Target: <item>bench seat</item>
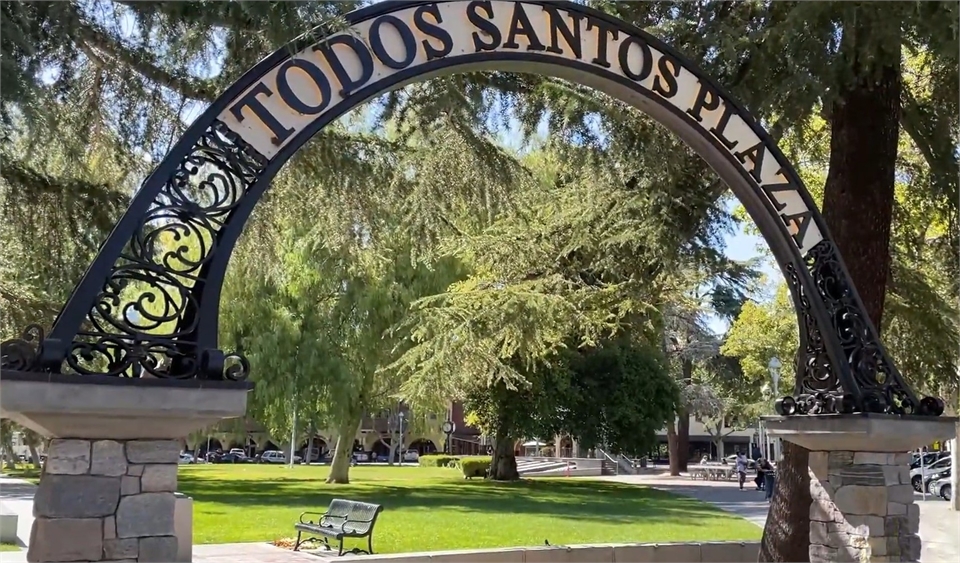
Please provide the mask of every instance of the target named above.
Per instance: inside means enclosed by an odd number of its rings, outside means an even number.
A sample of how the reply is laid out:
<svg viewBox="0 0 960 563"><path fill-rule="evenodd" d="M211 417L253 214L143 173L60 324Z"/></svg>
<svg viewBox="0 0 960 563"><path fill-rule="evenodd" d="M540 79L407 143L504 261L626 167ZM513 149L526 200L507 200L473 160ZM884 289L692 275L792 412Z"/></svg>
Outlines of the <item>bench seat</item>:
<svg viewBox="0 0 960 563"><path fill-rule="evenodd" d="M351 552L372 554L372 535L376 520L382 509L382 505L342 499L333 499L325 513L305 512L300 515L299 521L294 526L298 533L294 551L298 551L302 544L311 541L320 541L328 549L332 549L329 543L330 539L339 542L338 555L344 555L344 538L368 538L368 550L356 548ZM304 538L304 533L310 534Z"/></svg>

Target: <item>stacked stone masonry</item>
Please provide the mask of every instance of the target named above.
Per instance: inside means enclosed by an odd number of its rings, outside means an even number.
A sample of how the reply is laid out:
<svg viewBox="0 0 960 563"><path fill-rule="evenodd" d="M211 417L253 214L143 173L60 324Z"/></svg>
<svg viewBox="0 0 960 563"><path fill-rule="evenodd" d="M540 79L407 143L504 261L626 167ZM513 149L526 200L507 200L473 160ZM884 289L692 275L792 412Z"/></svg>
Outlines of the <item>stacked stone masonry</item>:
<svg viewBox="0 0 960 563"><path fill-rule="evenodd" d="M811 493L812 501L810 512L810 563L843 562L916 562L920 560L919 518L919 506L915 504L909 473L910 454L896 454L840 451L826 452L810 452Z"/></svg>
<svg viewBox="0 0 960 563"><path fill-rule="evenodd" d="M174 534L174 513L180 443L176 440L91 441L87 440L58 439L51 442L40 483L34 499L34 520L27 558L32 563L87 561L171 562L177 558L177 540Z"/></svg>

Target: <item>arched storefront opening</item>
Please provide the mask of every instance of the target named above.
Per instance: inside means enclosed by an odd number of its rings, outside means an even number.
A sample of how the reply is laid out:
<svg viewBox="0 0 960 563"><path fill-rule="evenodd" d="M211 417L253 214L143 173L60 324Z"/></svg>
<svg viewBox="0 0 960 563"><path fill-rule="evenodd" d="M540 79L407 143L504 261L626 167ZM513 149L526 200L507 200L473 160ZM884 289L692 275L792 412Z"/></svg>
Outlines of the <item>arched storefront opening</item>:
<svg viewBox="0 0 960 563"><path fill-rule="evenodd" d="M436 445L432 440L423 438L414 440L405 449L412 449L417 451L419 455L424 455L437 453L439 451Z"/></svg>

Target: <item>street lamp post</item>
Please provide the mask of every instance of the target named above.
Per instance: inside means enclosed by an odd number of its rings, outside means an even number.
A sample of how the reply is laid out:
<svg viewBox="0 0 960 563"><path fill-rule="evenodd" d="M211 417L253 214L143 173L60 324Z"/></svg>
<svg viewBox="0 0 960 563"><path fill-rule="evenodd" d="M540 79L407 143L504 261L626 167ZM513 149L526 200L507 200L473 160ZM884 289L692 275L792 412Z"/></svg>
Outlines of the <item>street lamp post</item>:
<svg viewBox="0 0 960 563"><path fill-rule="evenodd" d="M454 422L448 419L442 425L442 430L445 435L444 453L449 455L451 453L450 442L450 437L452 433L456 431L456 426Z"/></svg>
<svg viewBox="0 0 960 563"><path fill-rule="evenodd" d="M404 433L404 426L405 414L401 410L398 414L399 426L399 435L400 441L398 450L399 466L402 466L403 461Z"/></svg>
<svg viewBox="0 0 960 563"><path fill-rule="evenodd" d="M776 357L772 357L768 364L769 371L773 388L774 405L779 398L779 387L780 371L782 367L781 361ZM775 458L778 463L780 459L780 440L778 437L774 442Z"/></svg>

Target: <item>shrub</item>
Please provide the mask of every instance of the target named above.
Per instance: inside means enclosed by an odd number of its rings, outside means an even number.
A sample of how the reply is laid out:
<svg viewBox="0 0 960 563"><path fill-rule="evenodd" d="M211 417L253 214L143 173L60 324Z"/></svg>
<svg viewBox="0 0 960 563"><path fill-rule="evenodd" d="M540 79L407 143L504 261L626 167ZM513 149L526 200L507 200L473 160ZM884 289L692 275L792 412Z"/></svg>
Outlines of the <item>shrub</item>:
<svg viewBox="0 0 960 563"><path fill-rule="evenodd" d="M491 456L472 456L460 458L460 465L464 478L480 477L482 478L486 476L491 464L492 460Z"/></svg>
<svg viewBox="0 0 960 563"><path fill-rule="evenodd" d="M419 456L419 465L422 467L449 467L451 463L459 461L458 457L446 454L434 454L430 455Z"/></svg>

